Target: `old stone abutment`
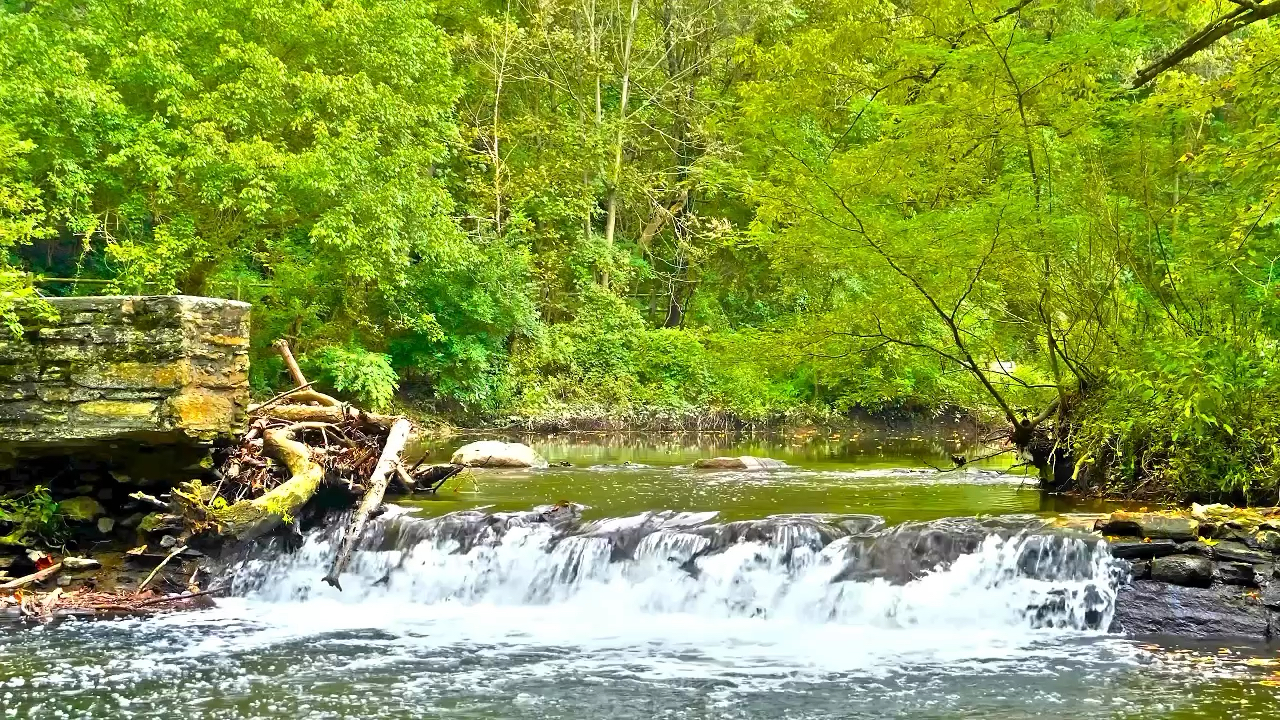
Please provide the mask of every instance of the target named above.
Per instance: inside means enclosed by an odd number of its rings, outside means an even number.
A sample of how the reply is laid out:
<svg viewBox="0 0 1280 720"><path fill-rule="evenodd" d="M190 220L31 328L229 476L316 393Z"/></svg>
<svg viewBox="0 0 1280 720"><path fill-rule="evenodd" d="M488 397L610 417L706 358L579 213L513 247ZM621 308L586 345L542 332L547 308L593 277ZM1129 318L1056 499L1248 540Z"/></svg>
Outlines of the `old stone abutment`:
<svg viewBox="0 0 1280 720"><path fill-rule="evenodd" d="M248 382L249 304L236 301L186 296L51 297L47 302L53 312L32 313L23 318L23 334L0 338L0 451L8 455L59 452L70 449L126 443L134 445L198 445L242 430L249 398Z"/></svg>

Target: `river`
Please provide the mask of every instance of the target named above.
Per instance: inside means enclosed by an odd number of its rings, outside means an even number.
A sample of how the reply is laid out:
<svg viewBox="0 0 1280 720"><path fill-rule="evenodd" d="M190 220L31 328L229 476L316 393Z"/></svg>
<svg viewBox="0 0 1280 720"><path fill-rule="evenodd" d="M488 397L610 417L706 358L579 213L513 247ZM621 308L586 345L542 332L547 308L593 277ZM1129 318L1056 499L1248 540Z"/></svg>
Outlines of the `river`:
<svg viewBox="0 0 1280 720"><path fill-rule="evenodd" d="M796 718L1265 718L1279 711L1272 648L1129 640L1106 632L1119 574L1104 544L1039 531L1044 517L1076 508L1044 496L996 459L952 472L938 472L956 447L950 440L905 436L816 437L737 441L719 435L534 437L530 442L549 459L572 464L541 471L492 471L449 485L437 499L405 499L375 523L338 592L319 583L335 544L332 532L314 530L290 553L274 544L255 551L227 571L236 593L213 609L158 618L0 630L0 707L6 716L38 718ZM693 458L748 453L785 460L792 468L768 473L697 471L687 467ZM441 455L462 440L429 448Z"/></svg>

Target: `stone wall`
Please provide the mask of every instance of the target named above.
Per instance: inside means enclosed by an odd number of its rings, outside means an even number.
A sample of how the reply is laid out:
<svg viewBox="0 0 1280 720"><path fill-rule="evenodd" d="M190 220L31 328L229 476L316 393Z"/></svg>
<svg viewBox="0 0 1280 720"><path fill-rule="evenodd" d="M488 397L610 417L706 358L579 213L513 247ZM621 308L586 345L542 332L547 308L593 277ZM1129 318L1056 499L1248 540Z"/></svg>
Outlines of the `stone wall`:
<svg viewBox="0 0 1280 720"><path fill-rule="evenodd" d="M1098 523L1097 528L1107 539L1112 555L1130 563L1130 581L1117 596L1113 630L1141 636L1172 636L1207 639L1238 638L1261 642L1280 640L1280 508L1230 508L1220 505L1196 506L1190 510L1143 513L1116 512Z"/></svg>
<svg viewBox="0 0 1280 720"><path fill-rule="evenodd" d="M56 317L24 317L24 331L19 339L0 333L0 448L10 452L103 444L114 439L151 443L187 443L207 441L242 430L248 403L249 304L235 301L184 296L50 298Z"/></svg>

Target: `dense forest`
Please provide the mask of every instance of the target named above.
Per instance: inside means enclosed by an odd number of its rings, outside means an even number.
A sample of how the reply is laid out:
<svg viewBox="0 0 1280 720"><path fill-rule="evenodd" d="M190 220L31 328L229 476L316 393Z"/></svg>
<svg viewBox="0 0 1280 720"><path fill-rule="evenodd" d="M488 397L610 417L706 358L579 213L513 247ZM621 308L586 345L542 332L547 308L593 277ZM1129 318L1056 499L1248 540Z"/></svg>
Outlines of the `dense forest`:
<svg viewBox="0 0 1280 720"><path fill-rule="evenodd" d="M718 414L746 419L838 415L856 410L965 408L1005 422L1024 457L1054 485L1264 500L1280 483L1280 68L1280 0L901 0L858 2L843 0L253 0L0 0L0 241L7 253L0 310L12 333L42 295L180 292L254 302L254 385L261 393L288 384L269 342L285 336L324 383L376 407L399 400L463 417Z"/></svg>

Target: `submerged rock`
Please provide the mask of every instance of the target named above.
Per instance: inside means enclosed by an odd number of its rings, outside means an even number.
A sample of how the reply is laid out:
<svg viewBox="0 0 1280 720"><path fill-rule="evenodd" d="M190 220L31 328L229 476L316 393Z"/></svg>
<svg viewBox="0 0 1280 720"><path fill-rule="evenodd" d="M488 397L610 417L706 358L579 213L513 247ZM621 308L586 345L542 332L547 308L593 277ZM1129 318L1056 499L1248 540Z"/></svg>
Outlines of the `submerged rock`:
<svg viewBox="0 0 1280 720"><path fill-rule="evenodd" d="M80 496L58 502L59 509L66 517L72 520L86 522L91 522L106 513L103 507L97 500L87 496Z"/></svg>
<svg viewBox="0 0 1280 720"><path fill-rule="evenodd" d="M735 457L720 457L699 459L693 463L693 467L700 469L745 470L749 471L781 469L787 467L786 463L777 460L744 455Z"/></svg>
<svg viewBox="0 0 1280 720"><path fill-rule="evenodd" d="M458 449L451 458L451 463L470 467L493 468L544 468L548 466L547 461L531 448L523 444L489 440L470 443Z"/></svg>

